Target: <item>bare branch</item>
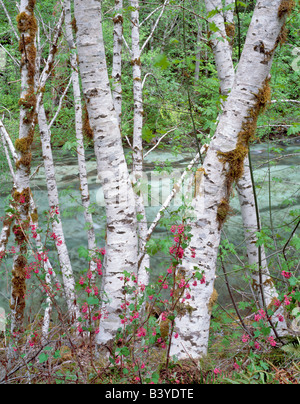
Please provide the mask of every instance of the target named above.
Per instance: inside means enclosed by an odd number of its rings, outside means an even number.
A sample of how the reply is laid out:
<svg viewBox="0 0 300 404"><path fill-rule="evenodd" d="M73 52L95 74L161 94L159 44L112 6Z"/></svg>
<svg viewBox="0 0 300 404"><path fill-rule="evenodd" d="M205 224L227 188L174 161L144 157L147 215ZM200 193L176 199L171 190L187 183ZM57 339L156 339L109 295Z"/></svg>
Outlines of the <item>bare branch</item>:
<svg viewBox="0 0 300 404"><path fill-rule="evenodd" d="M156 21L150 34L144 43L141 49L140 54L142 54L144 50L154 34L155 31L158 25L165 10L165 8L169 5L169 1L171 0L165 0L164 4L162 8L162 10L157 20Z"/></svg>
<svg viewBox="0 0 300 404"><path fill-rule="evenodd" d="M15 36L17 40L18 42L19 40L19 36L12 22L11 18L5 5L3 1L4 0L0 0L0 2L3 8L10 25Z"/></svg>
<svg viewBox="0 0 300 404"><path fill-rule="evenodd" d="M170 133L176 130L177 129L179 128L176 127L172 129L165 133L154 146L155 147L152 147L146 154L145 152L144 158L146 158L153 150L157 148L163 139Z"/></svg>

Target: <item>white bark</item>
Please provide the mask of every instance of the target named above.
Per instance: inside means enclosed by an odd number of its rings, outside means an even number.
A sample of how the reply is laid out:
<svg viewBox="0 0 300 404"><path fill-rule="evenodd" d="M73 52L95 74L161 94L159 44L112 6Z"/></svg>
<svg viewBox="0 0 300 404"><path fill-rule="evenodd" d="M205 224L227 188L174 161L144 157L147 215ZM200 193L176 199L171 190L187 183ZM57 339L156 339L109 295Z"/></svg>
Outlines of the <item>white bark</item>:
<svg viewBox="0 0 300 404"><path fill-rule="evenodd" d="M198 206L201 206L202 210L198 209L197 226L193 227L191 246L195 248L197 258L186 257L183 263L187 276L192 276L196 266L205 273L206 285L198 285L192 288L193 295L189 303L192 309L176 321L176 328L180 336L172 344L171 355L176 355L181 359L190 357L197 358L207 353L209 332L215 277L216 260L222 225L220 221L220 209L224 201L229 201L231 186L226 179L226 175L234 168L232 163L221 161L221 156L229 156L230 151L237 159L240 155L241 165L247 153L248 141L245 131L250 135L256 126L260 105L265 101L261 96L268 79L274 52L277 46L279 37L285 18L278 19L278 11L281 1L277 0L272 1L262 0L257 3L247 37L240 63L238 67L234 84L231 92L227 100L216 131L204 162L203 192L199 196ZM192 311L192 315L187 313Z"/></svg>
<svg viewBox="0 0 300 404"><path fill-rule="evenodd" d="M25 274L27 247L27 241L25 235L28 225L30 186L31 146L33 138L33 129L35 125L35 106L36 101L34 85L35 64L36 42L35 44L37 26L34 14L34 5L32 6L28 0L21 0L20 7L20 13L18 17L18 28L20 32L21 72L20 120L19 129L18 150L18 154L16 167L14 201L18 214L15 228L16 254L14 255L11 303L12 316L11 329L12 333L22 329L25 304L26 285Z"/></svg>
<svg viewBox="0 0 300 404"><path fill-rule="evenodd" d="M120 127L121 127L122 109L122 56L123 34L123 0L115 0L115 13L113 21L114 23L114 34L113 57L112 75L113 83L113 89L112 93L113 95L114 105L117 115Z"/></svg>
<svg viewBox="0 0 300 404"><path fill-rule="evenodd" d="M237 182L236 186L240 203L243 221L246 243L248 262L250 269L250 275L252 279L252 286L258 297L259 304L262 309L267 308L274 309L274 299L278 299L278 294L275 286L269 271L268 264L266 257L265 249L263 245L261 246L259 255L259 248L257 245L258 239L256 234L259 230L258 222L260 219L256 213L256 204L253 191L253 187L249 164L249 160L247 156L244 163L245 167L244 173L240 180ZM284 310L281 305L277 310L275 314L271 319L279 336L284 336L287 332L287 326L286 321L278 322L278 314L284 318Z"/></svg>
<svg viewBox="0 0 300 404"><path fill-rule="evenodd" d="M214 22L219 31L212 34L211 40L216 66L218 66L218 77L219 75L221 94L226 96L230 91L232 87L232 78L234 74L234 68L232 59L232 55L231 48L223 41L226 41L226 34L224 22L224 18L221 12L220 12L209 18L209 23ZM216 9L221 10L223 6L221 0L205 0L207 15Z"/></svg>
<svg viewBox="0 0 300 404"><path fill-rule="evenodd" d="M131 63L133 67L133 86L134 108L133 150L133 174L135 186L136 212L139 217L138 225L139 247L139 253L144 252L147 240L148 227L145 207L142 193L140 189L140 184L143 174L143 142L142 138L143 120L144 113L143 108L143 91L141 55L151 39L170 0L165 0L160 13L155 23L151 29L150 34L140 47L140 35L139 0L131 0L131 4L132 10L131 14L132 32L132 49L131 53L132 57ZM147 270L150 266L150 258L148 254L142 253L142 262L139 263L138 278L139 283L146 285L149 283L149 274ZM160 7L154 10L155 12L161 8Z"/></svg>
<svg viewBox="0 0 300 404"><path fill-rule="evenodd" d="M260 217L257 217L253 186L248 157L247 155L244 162L244 172L237 182L236 186L239 197L243 221L243 225L246 236L246 245L249 265L252 269L251 274L252 280L259 297L259 303L261 308L268 307L274 298L279 296L271 279L265 252L264 246L260 247L262 266L262 285L259 286L260 271L258 254L259 248L256 246L257 238L254 233L258 231L258 221L260 221ZM220 82L222 83L222 77L227 77L227 83L226 87L221 85L222 90L222 95L227 96L233 85L235 77L235 73L233 67L233 63L231 69L226 60L232 49L232 44L227 41L219 40L218 47L220 51L216 60L216 65ZM233 8L226 11L225 16L226 21L232 26L234 23L233 13ZM286 328L286 322L278 323L277 330L279 334L283 335ZM225 30L225 25L223 21L223 29L221 23L220 14L212 17L212 21L217 18L220 29ZM226 0L226 6L232 5L232 0ZM207 0L209 12L211 2ZM283 309L276 313L283 315ZM219 8L221 2L215 5ZM229 69L227 73L224 70ZM256 263L254 258L256 256Z"/></svg>
<svg viewBox="0 0 300 404"><path fill-rule="evenodd" d="M79 311L76 304L75 283L70 259L65 239L61 218L58 191L55 174L55 166L52 153L51 140L51 134L48 128L46 116L43 103L41 104L38 113L38 119L42 148L48 196L49 206L52 217L52 230L55 235L54 239L58 255L60 266L62 273L64 289L66 297L69 314L72 320L76 320L79 316Z"/></svg>
<svg viewBox="0 0 300 404"><path fill-rule="evenodd" d="M13 220L14 215L11 213L7 213L3 221L3 226L0 235L0 266L2 261L4 257L6 252L6 248L8 243L11 230L11 226L13 222L14 218ZM7 148L5 138L3 134L2 127L4 127L0 119L0 132L2 144L5 152L6 157L13 179L14 183L15 181L15 176L12 165L11 161ZM10 203L10 207L13 208L11 204Z"/></svg>
<svg viewBox="0 0 300 404"><path fill-rule="evenodd" d="M112 341L120 324L119 312L123 296L122 291L123 283L120 278L123 271L137 273L137 227L134 196L125 159L117 117L113 105L113 101L108 77L103 38L101 18L101 2L94 0L75 0L75 14L77 29L77 43L80 69L83 90L85 97L91 127L94 133L94 142L98 173L102 183L105 201L107 225L105 271L103 279L103 289L108 301L106 306L107 318L103 318L100 325L100 332L97 336L97 344L105 344Z"/></svg>
<svg viewBox="0 0 300 404"><path fill-rule="evenodd" d="M1 136L6 156L10 169L14 184L14 190L15 188L15 174L11 164L10 157L7 150L6 143L8 144L15 163L17 162L17 157L18 157L13 144L1 120L0 123ZM30 226L35 226L36 232L35 237L35 241L37 248L38 253L44 253L44 247L41 238L40 233L37 231L39 228L37 216L37 209L31 191L30 193ZM13 214L8 214L4 223L0 238L0 254L5 251L10 231L11 224L13 220ZM47 307L44 314L44 319L42 327L42 334L44 341L47 340L50 322L51 310L52 305L49 293L46 299ZM51 291L52 289L52 285L51 278L53 277L55 283L58 283L55 272L48 258L43 262L43 267L46 276L45 279L48 290Z"/></svg>
<svg viewBox="0 0 300 404"><path fill-rule="evenodd" d="M143 195L140 189L140 181L142 180L143 172L143 142L142 138L143 120L144 111L143 110L143 96L142 77L141 60L140 37L139 6L139 0L131 0L131 6L133 9L131 13L132 31L132 53L133 79L134 114L133 143L133 174L135 185L136 213L139 215L138 225L139 247L139 252L145 249L148 228L145 208L144 204ZM138 281L146 286L149 282L149 276L146 268L150 268L150 258L148 254L145 254L142 262L139 268L138 275Z"/></svg>
<svg viewBox="0 0 300 404"><path fill-rule="evenodd" d="M70 61L72 68L72 78L74 98L75 108L75 121L77 145L78 166L79 172L80 185L81 199L84 210L85 221L87 226L88 248L91 254L95 253L96 245L96 240L93 219L90 209L91 204L90 201L90 195L88 185L88 177L86 164L84 143L83 136L83 130L82 107L81 95L78 66L77 60L76 47L73 36L72 27L71 4L70 0L65 0L64 4L65 14L66 37L69 45L70 53ZM96 268L96 263L92 260L90 263L90 269L94 275Z"/></svg>
<svg viewBox="0 0 300 404"><path fill-rule="evenodd" d="M272 301L278 294L271 278L266 257L264 245L260 247L261 255L261 260L262 268L259 267L259 250L256 244L257 240L255 233L259 230L258 225L258 221L260 222L259 214L256 213L256 204L254 196L254 191L248 157L247 155L244 162L244 172L237 182L236 187L239 198L243 221L243 225L246 236L246 244L248 260L248 264L252 268L251 275L254 288L257 292L259 299L260 308L269 307ZM229 69L227 73L227 84L231 88L222 88L222 95L228 95L234 83L235 74L232 63L232 68L226 63L226 59L232 49L232 44L227 41L219 41L220 54L216 62L217 70L220 81L222 84L222 77L226 77L225 69ZM225 12L225 19L228 24L234 25L233 6ZM287 326L285 321L278 324L277 329L279 335L283 335ZM229 6L234 2L231 0L226 0L225 5ZM259 287L260 281L260 269L262 273L262 285ZM282 307L276 314L283 315ZM274 325L278 322L274 320ZM221 27L221 19L219 23ZM218 3L218 8L221 6ZM223 21L224 30L225 26ZM221 52L223 47L223 53Z"/></svg>

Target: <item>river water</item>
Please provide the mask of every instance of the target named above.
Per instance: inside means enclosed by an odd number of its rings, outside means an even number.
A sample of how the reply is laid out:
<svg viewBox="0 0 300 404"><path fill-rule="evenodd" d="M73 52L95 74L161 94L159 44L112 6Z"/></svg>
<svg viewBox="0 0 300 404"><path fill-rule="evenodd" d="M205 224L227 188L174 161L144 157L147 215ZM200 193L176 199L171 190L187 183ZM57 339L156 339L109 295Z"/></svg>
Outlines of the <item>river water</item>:
<svg viewBox="0 0 300 404"><path fill-rule="evenodd" d="M270 223L270 205L272 210L273 227L284 235L285 229L281 227L284 222L291 222L293 218L290 213L300 208L299 159L300 147L300 138L283 143L261 144L252 145L251 153L257 190L259 206L263 225L268 227ZM80 200L77 160L76 156L68 154L62 154L62 150L55 150L56 176L60 194L61 208L66 239L75 271L85 269L86 262L78 257L78 248L82 245L86 246L86 232L84 228L84 220ZM192 154L185 154L175 155L170 152L161 151L156 149L145 159L144 197L146 201L146 211L149 224L154 219L162 203L169 194L175 181L179 179L182 172L194 157ZM103 195L97 175L95 156L92 150L87 150L88 181L94 212L93 214L99 247L104 247L105 222L104 217ZM242 243L244 238L238 198L234 195L231 202L233 213L224 227L224 236L228 237L229 241L237 247ZM47 193L43 167L41 167L32 181L32 189L40 217L42 223L42 212L48 209ZM10 268L10 263L2 264L0 271L0 307L8 308L9 291L7 278ZM11 187L11 182L2 176L0 194L0 216L4 215L7 196ZM169 258L161 253L153 257L151 265L154 273L159 273ZM166 228L158 225L153 238L160 239L166 236ZM219 291L222 301L227 301L227 296L224 284L220 276ZM178 195L168 212L179 208L181 195ZM233 258L228 264L230 268L234 268L235 263ZM34 164L36 168L41 162L37 159ZM167 170L162 173L158 173L163 166ZM167 171L172 167L172 175ZM238 282L239 276L233 282ZM271 160L269 166L267 160ZM271 180L269 184L269 175Z"/></svg>

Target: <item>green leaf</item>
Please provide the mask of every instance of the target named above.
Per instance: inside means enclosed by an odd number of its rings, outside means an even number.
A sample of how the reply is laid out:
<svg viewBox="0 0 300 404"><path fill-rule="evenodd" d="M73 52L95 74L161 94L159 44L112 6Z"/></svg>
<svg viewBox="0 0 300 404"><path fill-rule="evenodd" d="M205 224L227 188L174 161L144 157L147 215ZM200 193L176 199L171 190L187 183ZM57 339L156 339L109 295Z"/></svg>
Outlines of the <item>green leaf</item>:
<svg viewBox="0 0 300 404"><path fill-rule="evenodd" d="M159 374L158 372L154 372L152 375L152 381L155 383L153 384L157 384L159 380Z"/></svg>
<svg viewBox="0 0 300 404"><path fill-rule="evenodd" d="M83 258L88 259L89 255L89 251L83 246L80 246L78 249L78 253L80 258Z"/></svg>
<svg viewBox="0 0 300 404"><path fill-rule="evenodd" d="M151 255L155 255L159 250L159 248L155 240L151 239L147 244L147 253Z"/></svg>
<svg viewBox="0 0 300 404"><path fill-rule="evenodd" d="M49 356L48 354L43 353L39 355L39 362L40 364L44 363L48 360Z"/></svg>
<svg viewBox="0 0 300 404"><path fill-rule="evenodd" d="M96 298L92 296L90 297L88 297L86 301L87 301L88 305L97 305L99 302L100 301Z"/></svg>
<svg viewBox="0 0 300 404"><path fill-rule="evenodd" d="M154 65L155 67L159 67L163 70L165 70L169 67L170 63L168 60L166 55L164 54L162 54L157 57L155 63L154 61Z"/></svg>

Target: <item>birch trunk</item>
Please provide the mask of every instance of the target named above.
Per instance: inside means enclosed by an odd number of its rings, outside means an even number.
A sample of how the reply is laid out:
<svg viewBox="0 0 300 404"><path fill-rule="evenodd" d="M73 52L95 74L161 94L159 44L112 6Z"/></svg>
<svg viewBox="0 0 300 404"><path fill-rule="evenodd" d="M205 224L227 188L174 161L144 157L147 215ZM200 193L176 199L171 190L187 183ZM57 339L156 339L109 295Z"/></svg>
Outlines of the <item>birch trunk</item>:
<svg viewBox="0 0 300 404"><path fill-rule="evenodd" d="M14 221L14 215L11 213L7 213L4 218L2 230L0 236L0 265L6 253L6 249L9 239L11 231L11 228ZM1 129L4 128L3 124L0 119L0 134L2 143L8 164L12 175L14 184L15 184L15 176L8 150L7 149L4 133L3 133L5 129ZM10 204L9 208L13 209L13 207L11 203Z"/></svg>
<svg viewBox="0 0 300 404"><path fill-rule="evenodd" d="M113 95L114 105L118 119L120 128L121 128L122 112L122 56L123 34L123 0L115 0L115 15L113 20L114 24L114 34L113 57L112 75L113 83Z"/></svg>
<svg viewBox="0 0 300 404"><path fill-rule="evenodd" d="M71 4L70 0L65 0L64 4L65 14L65 20L66 36L70 51L70 61L72 69L72 78L74 98L75 108L75 122L77 145L78 166L79 170L80 188L82 204L84 208L85 221L87 226L88 248L91 254L95 253L96 245L96 239L92 214L90 212L90 195L88 185L88 177L86 165L85 150L84 146L83 133L82 105L78 66L76 50L76 46L73 38L72 25ZM94 275L96 268L96 263L92 260L90 263L90 269Z"/></svg>
<svg viewBox="0 0 300 404"><path fill-rule="evenodd" d="M215 24L219 31L216 33L212 33L211 42L216 65L218 70L218 75L220 83L220 91L223 96L228 95L232 87L234 78L234 68L232 58L232 52L231 48L226 40L226 31L224 22L224 18L221 12L219 12L213 16L209 18L209 23L215 23ZM215 10L215 9L222 10L223 6L221 0L205 0L206 9L208 14Z"/></svg>
<svg viewBox="0 0 300 404"><path fill-rule="evenodd" d="M42 332L43 340L46 341L48 337L52 304L51 303L51 299L48 292L52 289L51 275L57 284L58 282L54 271L47 257L44 261L45 280L48 294L46 301L47 307L45 311ZM44 250L40 234L37 230L39 228L37 208L33 199L32 193L30 191L30 226L34 235L36 245L38 252L42 254ZM17 162L17 154L9 136L2 122L0 122L1 137L6 156L10 169L14 184L13 189L15 189L15 185L16 177L11 162L9 154L7 150L6 143L8 144L15 163ZM11 224L14 216L8 214L5 219L0 238L0 260L1 258L1 254L5 253L6 247L10 233Z"/></svg>
<svg viewBox="0 0 300 404"><path fill-rule="evenodd" d="M260 247L262 268L260 270L259 248L256 246L257 238L255 234L259 229L258 222L260 219L257 209L254 195L254 191L248 156L245 157L243 174L237 181L236 187L239 197L243 221L243 225L246 237L246 244L248 260L248 265L253 269L250 273L253 283L253 287L257 292L260 308L269 307L274 299L279 296L271 278L266 257L264 246ZM218 39L219 45L214 47L219 49L216 65L219 79L221 83L221 94L227 97L234 83L235 75L233 64L226 61L226 60L232 52L232 43ZM221 34L223 37L225 30L229 40L234 30L233 6L225 12L223 25L219 13L212 17L212 22L216 19L221 30ZM279 323L275 319L274 324L278 323L276 328L279 335L284 335L287 326L285 321ZM211 12L214 6L221 10L222 5L221 1L214 2L213 6L211 0L206 0L207 11ZM227 77L226 84L222 86L222 77ZM228 7L232 4L232 0L226 0L226 6ZM281 307L276 313L283 316L283 310ZM263 281L261 287L259 280ZM225 69L229 69L226 74Z"/></svg>
<svg viewBox="0 0 300 404"><path fill-rule="evenodd" d="M271 1L263 0L257 3L248 33L242 56L237 71L233 88L227 100L216 131L204 162L203 192L198 195L198 207L197 226L193 227L191 245L196 251L196 259L186 257L183 263L187 277L192 276L195 271L195 267L204 272L206 284L194 286L193 296L189 303L190 309L176 321L176 329L180 336L172 345L171 355L176 355L181 359L190 357L197 358L207 353L211 312L215 297L214 287L216 262L222 226L229 212L229 199L233 183L239 179L243 173L244 167L244 160L248 152L248 143L255 133L258 115L268 103L270 94L269 85L269 75L274 52L279 42L282 28L285 21L285 15L279 14L280 0Z"/></svg>
<svg viewBox="0 0 300 404"><path fill-rule="evenodd" d="M101 2L94 0L75 0L75 14L77 29L77 43L83 91L85 96L90 123L94 136L94 142L98 173L100 179L102 183L105 201L107 224L105 269L103 280L103 288L107 301L106 309L107 317L102 319L100 326L100 332L97 336L97 344L107 344L113 340L120 325L119 313L123 297L122 290L123 284L120 278L123 271L137 273L137 260L138 256L137 241L137 227L134 196L125 159L117 116L113 106L113 100L109 84L102 30Z"/></svg>
<svg viewBox="0 0 300 404"><path fill-rule="evenodd" d="M38 113L38 121L39 125L42 148L48 196L52 225L53 235L58 255L60 266L62 272L63 282L69 314L72 321L75 321L79 316L79 311L76 303L75 282L71 263L65 239L59 208L59 202L58 191L55 174L55 167L52 153L51 140L51 134L48 128L47 120L43 104L41 104Z"/></svg>
<svg viewBox="0 0 300 404"><path fill-rule="evenodd" d="M253 186L249 164L249 160L247 156L244 163L245 169L243 175L236 185L241 208L246 243L248 262L250 269L250 273L252 280L253 289L257 294L260 307L274 309L274 300L279 297L271 276L269 270L264 246L262 245L260 249L257 246L258 239L256 235L260 227L259 223L261 218L257 217L256 208L256 203L253 190ZM279 336L284 336L287 332L287 326L286 321L278 322L278 318L279 314L283 319L285 315L282 305L277 310L275 314L271 319L276 327L276 330Z"/></svg>
<svg viewBox="0 0 300 404"><path fill-rule="evenodd" d="M248 261L248 265L252 268L250 274L252 278L253 288L257 293L258 297L258 301L261 308L269 307L274 299L279 297L271 277L269 270L264 246L260 247L261 255L259 260L259 249L257 246L257 239L256 234L259 230L259 225L260 219L254 195L254 187L251 174L248 156L245 157L243 175L237 180L236 187L239 198L245 234ZM232 42L224 41L220 40L218 46L220 50L224 50L216 60L216 65L220 81L222 84L222 77L226 76L224 69L229 69L227 73L227 85L222 87L221 94L227 96L232 87L234 82L235 74L232 63L232 69L226 61L229 56L229 51L232 56ZM218 18L220 26L222 30L222 37L225 30L228 38L233 38L235 30L234 25L233 0L225 0L226 8L230 7L224 14L223 28L221 20ZM274 324L278 323L276 328L279 335L285 335L287 327L285 320L279 324L274 317ZM211 1L206 0L208 11L212 11ZM214 5L221 9L221 1L216 1ZM277 310L277 314L284 315L282 307ZM262 285L260 287L260 281L262 281ZM260 269L260 260L262 265ZM216 16L211 18L214 20Z"/></svg>
<svg viewBox="0 0 300 404"><path fill-rule="evenodd" d="M142 77L141 60L140 37L139 4L139 0L131 0L131 6L133 9L131 14L132 30L132 59L131 63L133 67L133 86L134 108L133 150L133 174L135 186L136 212L139 218L138 223L139 253L145 249L148 228L146 214L143 197L140 187L143 174L143 142L142 138L143 120L144 113L143 108L143 96ZM146 268L150 268L150 257L146 253L138 269L138 282L147 285L149 282L149 276Z"/></svg>
<svg viewBox="0 0 300 404"><path fill-rule="evenodd" d="M16 189L13 196L15 207L18 213L14 228L16 253L14 257L12 274L13 276L11 302L12 318L11 329L12 333L17 333L22 330L25 305L26 283L25 269L27 262L27 238L25 233L28 229L29 219L30 184L31 152L31 146L33 139L36 114L36 100L34 84L36 52L36 42L37 23L34 14L35 2L27 0L21 0L20 7L20 13L17 18L18 28L20 35L21 69L21 95L19 103L20 107L20 115L19 138L16 143L16 148L18 152L18 159L16 165L15 185Z"/></svg>

